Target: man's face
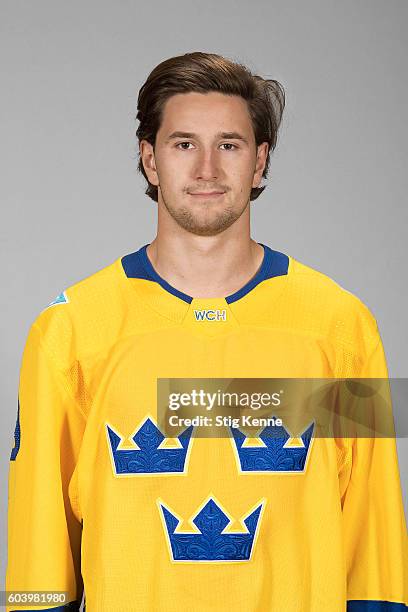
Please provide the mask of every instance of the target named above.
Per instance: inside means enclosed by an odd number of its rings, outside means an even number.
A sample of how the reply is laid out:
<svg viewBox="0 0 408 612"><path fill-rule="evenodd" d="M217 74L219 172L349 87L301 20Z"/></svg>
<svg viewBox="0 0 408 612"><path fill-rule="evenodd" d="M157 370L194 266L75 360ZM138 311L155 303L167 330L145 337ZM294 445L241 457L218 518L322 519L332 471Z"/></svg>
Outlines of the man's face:
<svg viewBox="0 0 408 612"><path fill-rule="evenodd" d="M165 207L173 219L186 230L198 235L215 235L232 225L248 206L251 188L259 186L266 159L268 144L263 143L257 148L246 101L238 96L230 96L216 92L202 93L175 94L168 99L164 107L161 126L157 134L154 148L146 141L141 142L141 154L146 172L151 183L158 186L158 204Z"/></svg>

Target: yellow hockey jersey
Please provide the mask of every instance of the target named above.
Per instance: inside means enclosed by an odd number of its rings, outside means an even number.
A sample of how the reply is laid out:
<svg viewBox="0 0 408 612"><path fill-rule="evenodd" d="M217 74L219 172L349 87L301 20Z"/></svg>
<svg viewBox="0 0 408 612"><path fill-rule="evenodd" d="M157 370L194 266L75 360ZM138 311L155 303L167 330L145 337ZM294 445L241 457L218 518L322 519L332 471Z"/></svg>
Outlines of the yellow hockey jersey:
<svg viewBox="0 0 408 612"><path fill-rule="evenodd" d="M289 447L282 462L255 455L264 452L262 445L251 449L256 461L246 464L244 439L194 437L189 428L177 439L166 438L157 423L157 383L158 379L219 378L233 379L387 377L386 363L376 320L364 303L323 274L265 245L263 263L253 278L235 293L224 298L193 298L170 285L154 271L144 246L65 290L37 316L30 328L21 364L17 416L9 470L8 542L6 588L10 595L6 610L79 610L83 593L87 612L171 612L190 611L281 612L401 612L408 609L408 545L395 438L315 438L306 442L307 461L291 463ZM65 601L49 595L61 591L68 593Z"/></svg>

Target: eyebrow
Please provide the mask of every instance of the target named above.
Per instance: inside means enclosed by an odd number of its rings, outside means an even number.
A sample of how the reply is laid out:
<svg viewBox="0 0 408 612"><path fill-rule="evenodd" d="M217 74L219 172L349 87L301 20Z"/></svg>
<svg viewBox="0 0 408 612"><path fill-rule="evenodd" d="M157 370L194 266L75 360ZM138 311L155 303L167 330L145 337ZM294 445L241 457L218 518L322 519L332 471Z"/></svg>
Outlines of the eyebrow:
<svg viewBox="0 0 408 612"><path fill-rule="evenodd" d="M248 145L248 141L243 135L235 131L230 132L218 132L215 138L240 140ZM197 134L191 132L177 131L173 131L168 137L165 142L169 142L171 139L180 138L198 138Z"/></svg>

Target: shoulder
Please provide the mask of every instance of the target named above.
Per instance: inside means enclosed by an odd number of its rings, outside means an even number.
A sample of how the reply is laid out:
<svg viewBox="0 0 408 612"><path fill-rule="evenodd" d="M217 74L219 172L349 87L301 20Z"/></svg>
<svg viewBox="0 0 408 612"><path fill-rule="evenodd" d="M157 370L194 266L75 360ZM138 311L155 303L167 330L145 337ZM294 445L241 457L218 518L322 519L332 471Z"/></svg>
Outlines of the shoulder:
<svg viewBox="0 0 408 612"><path fill-rule="evenodd" d="M333 336L336 340L346 345L354 346L361 344L371 344L376 341L378 333L378 326L374 314L366 303L357 295L341 285L337 281L321 271L290 257L289 291L292 307L303 320L315 321L314 325L325 335Z"/></svg>
<svg viewBox="0 0 408 612"><path fill-rule="evenodd" d="M122 302L121 295L123 288L121 269L121 258L62 290L36 317L30 326L29 339L34 331L49 355L53 357L59 367L65 369L77 359L79 354L86 352L97 346L102 330L106 331L119 316Z"/></svg>

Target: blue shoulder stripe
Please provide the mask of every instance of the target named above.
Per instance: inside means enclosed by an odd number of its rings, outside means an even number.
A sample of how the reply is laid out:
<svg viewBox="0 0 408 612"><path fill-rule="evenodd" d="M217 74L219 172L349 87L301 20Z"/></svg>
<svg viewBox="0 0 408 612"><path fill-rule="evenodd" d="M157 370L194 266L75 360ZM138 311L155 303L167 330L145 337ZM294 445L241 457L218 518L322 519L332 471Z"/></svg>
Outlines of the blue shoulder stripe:
<svg viewBox="0 0 408 612"><path fill-rule="evenodd" d="M14 446L11 451L10 460L13 461L16 459L20 446L20 442L21 432L20 428L19 411L20 407L19 402L19 398L18 400L18 404L17 417L15 427L14 436L15 442Z"/></svg>
<svg viewBox="0 0 408 612"><path fill-rule="evenodd" d="M386 601L360 600L349 600L347 603L347 612L408 612L408 607L403 603L398 603Z"/></svg>

